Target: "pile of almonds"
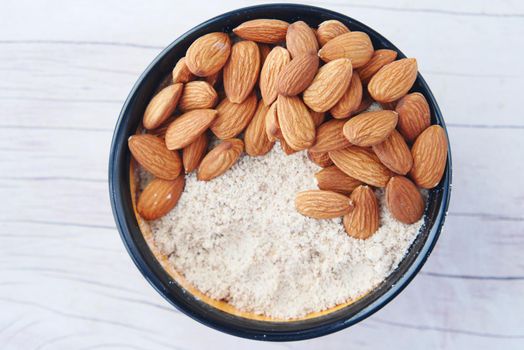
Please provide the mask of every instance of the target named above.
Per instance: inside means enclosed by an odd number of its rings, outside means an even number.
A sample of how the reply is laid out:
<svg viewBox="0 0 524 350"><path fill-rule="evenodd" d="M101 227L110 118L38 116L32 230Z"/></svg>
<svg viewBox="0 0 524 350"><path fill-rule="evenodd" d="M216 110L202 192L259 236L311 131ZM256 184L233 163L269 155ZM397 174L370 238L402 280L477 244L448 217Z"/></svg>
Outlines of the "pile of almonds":
<svg viewBox="0 0 524 350"><path fill-rule="evenodd" d="M310 160L324 168L316 174L319 189L301 192L296 196L296 209L304 215L319 219L342 217L345 230L352 237L366 239L379 229L379 206L373 188L385 188L387 207L397 220L409 224L418 221L423 215L425 204L419 188L430 189L438 185L445 170L447 155L447 141L445 131L438 125L430 126L430 109L424 96L417 92L409 93L417 77L417 61L412 58L398 59L395 51L384 49L375 50L368 35L363 32L351 31L341 22L334 20L323 21L316 30L301 21L290 24L276 19L249 20L234 29L232 35L214 31L195 40L173 69L171 83L152 98L144 113L143 126L147 132L130 137L128 143L135 160L155 177L139 196L137 207L139 214L148 221L166 215L176 204L184 189L184 174L197 170L197 180L208 181L221 175L234 165L244 151L250 156L261 156L269 152L277 140L287 155L306 149ZM383 110L364 112L373 102L379 102ZM211 138L218 139L217 145L208 151Z"/></svg>

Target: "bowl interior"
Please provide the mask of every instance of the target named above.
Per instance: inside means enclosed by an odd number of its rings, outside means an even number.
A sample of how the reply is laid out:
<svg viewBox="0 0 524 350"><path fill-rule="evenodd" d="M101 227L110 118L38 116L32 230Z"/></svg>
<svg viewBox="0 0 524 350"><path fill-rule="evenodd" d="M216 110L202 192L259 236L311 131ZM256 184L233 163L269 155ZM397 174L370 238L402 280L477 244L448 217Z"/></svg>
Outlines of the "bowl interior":
<svg viewBox="0 0 524 350"><path fill-rule="evenodd" d="M130 170L131 158L127 146L127 138L136 132L148 102L164 78L168 75L179 58L183 57L190 44L199 37L209 32L220 31L228 32L246 20L260 18L275 18L290 22L301 20L316 28L323 20L337 19L354 31L363 31L369 35L376 49L385 48L397 51L399 58L405 57L394 45L370 28L355 20L336 12L309 6L285 4L276 4L249 7L221 15L197 26L176 40L155 59L138 80L125 103L116 127L111 150L109 169L109 180L111 200L115 219L122 238L134 262L146 278L168 301L193 318L209 326L234 335L255 339L276 340L294 340L310 338L333 332L356 323L381 308L402 290L420 269L434 246L444 222L448 204L451 180L451 157L449 151L446 170L441 183L429 192L428 203L424 216L424 223L419 234L397 269L375 289L353 303L324 315L303 320L284 322L271 322L243 317L226 312L200 300L180 286L162 267L149 248L140 228L134 212L130 187ZM420 73L411 91L421 92L426 98L431 108L432 123L445 127L440 109Z"/></svg>

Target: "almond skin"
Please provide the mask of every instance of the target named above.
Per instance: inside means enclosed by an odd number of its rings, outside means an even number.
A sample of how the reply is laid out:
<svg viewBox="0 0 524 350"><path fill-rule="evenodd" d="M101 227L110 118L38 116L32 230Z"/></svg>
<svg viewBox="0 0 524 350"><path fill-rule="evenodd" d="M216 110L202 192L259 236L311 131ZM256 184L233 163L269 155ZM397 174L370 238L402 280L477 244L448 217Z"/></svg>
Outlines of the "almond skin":
<svg viewBox="0 0 524 350"><path fill-rule="evenodd" d="M265 128L267 137L269 141L274 142L278 139L282 138L280 127L278 122L277 107L277 102L275 101L271 106L268 111L266 115L265 122Z"/></svg>
<svg viewBox="0 0 524 350"><path fill-rule="evenodd" d="M243 151L244 147L243 141L239 139L228 139L223 141L219 144L206 155L198 168L197 179L203 181L208 181L221 175L233 166L239 158Z"/></svg>
<svg viewBox="0 0 524 350"><path fill-rule="evenodd" d="M216 119L211 126L212 131L219 139L228 139L234 137L242 132L250 122L255 112L257 105L257 99L255 94L252 94L241 103L237 104L232 102L226 98L220 102L216 108L218 115Z"/></svg>
<svg viewBox="0 0 524 350"><path fill-rule="evenodd" d="M155 220L165 215L175 207L183 192L185 183L184 175L180 175L174 180L154 179L148 184L138 198L137 206L137 210L141 217L146 220Z"/></svg>
<svg viewBox="0 0 524 350"><path fill-rule="evenodd" d="M242 103L251 93L258 79L260 68L260 55L258 47L256 43L251 41L241 41L233 45L230 57L224 68L223 77L224 90L229 100L234 103Z"/></svg>
<svg viewBox="0 0 524 350"><path fill-rule="evenodd" d="M166 132L165 138L165 142L168 149L173 150L184 148L195 141L200 135L206 131L217 116L217 111L212 109L199 109L187 112L174 120L169 126Z"/></svg>
<svg viewBox="0 0 524 350"><path fill-rule="evenodd" d="M259 82L262 98L265 104L268 105L272 104L277 98L277 86L281 72L286 65L290 62L290 57L289 53L286 49L279 46L275 46L268 55L262 68L260 74L260 80Z"/></svg>
<svg viewBox="0 0 524 350"><path fill-rule="evenodd" d="M349 176L370 185L377 187L385 187L387 183L392 175L391 171L384 166L379 160L377 156L370 150L358 147L348 147L350 148L328 152L331 159L338 168Z"/></svg>
<svg viewBox="0 0 524 350"><path fill-rule="evenodd" d="M180 110L184 112L195 109L204 109L211 108L217 103L218 96L215 90L212 85L205 81L192 81L184 85L184 90L182 95L179 101L178 106Z"/></svg>
<svg viewBox="0 0 524 350"><path fill-rule="evenodd" d="M178 152L171 151L167 149L165 144L162 139L152 135L143 134L141 135L133 135L128 140L128 145L131 152L136 161L144 168L155 176L162 179L169 180L173 180L180 174L182 164Z"/></svg>
<svg viewBox="0 0 524 350"><path fill-rule="evenodd" d="M305 90L312 82L318 70L319 62L318 56L315 54L308 53L296 56L293 60L284 66L278 77L277 89L279 94L287 96L296 96Z"/></svg>
<svg viewBox="0 0 524 350"><path fill-rule="evenodd" d="M411 151L413 159L413 166L410 172L410 176L419 187L430 189L438 185L443 175L446 166L448 147L446 134L443 128L438 125L433 125L428 128L419 135L414 143Z"/></svg>
<svg viewBox="0 0 524 350"><path fill-rule="evenodd" d="M253 20L247 21L232 30L238 36L243 39L268 44L276 44L285 40L289 24L284 21L273 19L257 19Z"/></svg>
<svg viewBox="0 0 524 350"><path fill-rule="evenodd" d="M357 239L367 239L379 229L379 206L375 195L372 189L367 186L363 185L356 188L352 193L350 197L354 204L354 209L348 214L343 217L343 224L348 235Z"/></svg>
<svg viewBox="0 0 524 350"><path fill-rule="evenodd" d="M351 81L352 71L351 61L347 59L339 59L330 62L321 67L308 88L304 91L303 98L305 104L311 109L317 112L326 112L336 104L344 94L348 88Z"/></svg>
<svg viewBox="0 0 524 350"><path fill-rule="evenodd" d="M245 131L244 135L245 149L247 154L251 156L261 156L267 154L272 148L275 142L272 142L268 139L265 128L265 120L269 107L265 105L261 99L258 104L257 108L251 121Z"/></svg>
<svg viewBox="0 0 524 350"><path fill-rule="evenodd" d="M373 146L384 141L396 127L398 119L397 112L382 110L380 111L367 112L357 115L346 122L343 129L343 133L350 143L363 147Z"/></svg>
<svg viewBox="0 0 524 350"><path fill-rule="evenodd" d="M398 101L395 110L398 114L398 118L399 118L397 127L401 134L403 135L407 142L413 142L426 128L430 126L430 109L425 97L420 93L416 92L407 95Z"/></svg>
<svg viewBox="0 0 524 350"><path fill-rule="evenodd" d="M317 190L310 190L298 193L295 200L295 205L298 212L306 216L317 219L327 219L340 217L349 213L353 208L353 203L348 197L339 193L331 191Z"/></svg>
<svg viewBox="0 0 524 350"><path fill-rule="evenodd" d="M343 172L335 166L329 166L319 171L315 175L319 189L324 190L334 191L340 193L349 195L354 189L362 184L362 182L349 176Z"/></svg>
<svg viewBox="0 0 524 350"><path fill-rule="evenodd" d="M231 49L231 43L229 37L226 33L218 32L214 32L205 35L195 40L188 49L186 53L186 63L190 71L195 75L201 77L209 76L216 73L222 69L226 63L229 57Z"/></svg>
<svg viewBox="0 0 524 350"><path fill-rule="evenodd" d="M338 20L328 20L321 23L318 28L316 32L317 39L320 44L320 46L324 46L328 41L342 34L350 32L348 28Z"/></svg>
<svg viewBox="0 0 524 350"><path fill-rule="evenodd" d="M417 77L417 61L413 58L406 58L395 61L384 66L372 77L369 83L368 88L370 95L375 101L383 103L391 102L397 100L406 95L413 85Z"/></svg>
<svg viewBox="0 0 524 350"><path fill-rule="evenodd" d="M316 141L310 149L311 152L322 153L345 148L349 147L351 145L343 133L343 128L346 122L345 120L338 120L334 119L324 123L318 128L316 136Z"/></svg>
<svg viewBox="0 0 524 350"><path fill-rule="evenodd" d="M424 200L418 189L413 182L403 176L394 176L388 182L385 193L387 206L393 217L399 221L406 224L412 224L420 220L424 212L425 205Z"/></svg>
<svg viewBox="0 0 524 350"><path fill-rule="evenodd" d="M302 150L310 147L315 142L315 125L307 108L299 97L288 97L280 95L277 100L278 122L283 136L288 145L295 150Z"/></svg>
<svg viewBox="0 0 524 350"><path fill-rule="evenodd" d="M324 112L317 112L310 110L309 111L309 112L314 122L315 126L316 127L318 128L324 121L326 116Z"/></svg>
<svg viewBox="0 0 524 350"><path fill-rule="evenodd" d="M164 121L168 119L175 110L183 90L183 84L178 83L166 87L154 96L146 108L143 119L143 127L150 130L160 126Z"/></svg>
<svg viewBox="0 0 524 350"><path fill-rule="evenodd" d="M329 62L338 59L343 58L350 59L354 69L364 66L372 58L374 51L373 46L369 37L366 33L357 31L354 32L349 32L338 36L329 41L322 47L318 53L319 57L325 62Z"/></svg>
<svg viewBox="0 0 524 350"><path fill-rule="evenodd" d="M353 72L350 84L348 88L341 98L333 108L331 108L330 112L333 117L337 119L347 118L348 117L359 108L362 100L363 90L361 81L358 72Z"/></svg>
<svg viewBox="0 0 524 350"><path fill-rule="evenodd" d="M413 159L409 148L401 134L397 130L393 130L386 140L372 147L374 152L383 164L388 168L397 174L406 175L411 170L413 163Z"/></svg>
<svg viewBox="0 0 524 350"><path fill-rule="evenodd" d="M305 22L301 21L297 21L289 25L286 36L286 45L287 49L290 53L292 58L298 57L299 55L308 53L312 54L316 54L318 50L318 43L314 32Z"/></svg>
<svg viewBox="0 0 524 350"><path fill-rule="evenodd" d="M394 61L397 56L397 52L392 50L386 49L380 49L375 51L374 51L373 55L369 61L363 66L358 69L362 83L367 85L371 78L384 66Z"/></svg>
<svg viewBox="0 0 524 350"><path fill-rule="evenodd" d="M319 153L311 152L309 149L307 152L308 159L317 165L323 168L325 168L333 165L333 163L330 157L329 156L328 152Z"/></svg>
<svg viewBox="0 0 524 350"><path fill-rule="evenodd" d="M191 81L195 79L195 77L191 72L188 67L186 63L186 58L182 57L177 63L173 69L172 74L172 81L174 84L177 83L186 83Z"/></svg>
<svg viewBox="0 0 524 350"><path fill-rule="evenodd" d="M208 137L206 133L202 133L194 142L183 148L182 157L183 166L186 174L191 172L195 170L199 165L205 154L207 150L208 144Z"/></svg>

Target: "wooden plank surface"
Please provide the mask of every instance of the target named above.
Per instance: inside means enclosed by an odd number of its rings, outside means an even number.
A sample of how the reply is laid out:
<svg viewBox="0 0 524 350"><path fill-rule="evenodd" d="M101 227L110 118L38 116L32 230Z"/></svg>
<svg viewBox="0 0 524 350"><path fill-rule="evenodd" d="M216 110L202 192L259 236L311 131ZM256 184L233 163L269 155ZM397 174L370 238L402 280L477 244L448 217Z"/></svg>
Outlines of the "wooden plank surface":
<svg viewBox="0 0 524 350"><path fill-rule="evenodd" d="M210 329L173 310L143 279L124 250L112 219L107 190L107 162L112 131L121 106L137 77L166 44L205 19L254 2L238 0L225 2L135 1L74 1L11 1L4 1L0 17L0 191L0 222L0 349L223 349L238 348L291 349L336 349L349 346L365 349L415 348L440 349L522 349L524 345L524 184L523 175L524 122L521 116L521 84L524 74L521 58L524 51L524 3L520 1L357 1L327 0L308 3L342 12L370 25L391 40L408 55L418 58L422 73L435 93L448 124L454 163L452 202L442 238L421 273L400 296L378 313L354 327L323 338L298 343L268 344L238 339Z"/></svg>

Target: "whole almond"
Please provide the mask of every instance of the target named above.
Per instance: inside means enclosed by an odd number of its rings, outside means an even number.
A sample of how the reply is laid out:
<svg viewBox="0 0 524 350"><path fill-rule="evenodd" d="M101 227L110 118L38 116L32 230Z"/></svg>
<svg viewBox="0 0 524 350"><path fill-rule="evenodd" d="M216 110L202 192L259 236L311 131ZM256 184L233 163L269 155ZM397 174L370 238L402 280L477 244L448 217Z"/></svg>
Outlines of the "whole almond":
<svg viewBox="0 0 524 350"><path fill-rule="evenodd" d="M309 149L307 152L308 159L310 160L317 165L323 168L325 168L333 165L333 163L330 157L329 156L328 152L319 153L311 152Z"/></svg>
<svg viewBox="0 0 524 350"><path fill-rule="evenodd" d="M260 44L260 43L258 44L260 56L260 65L262 68L267 58L272 49L269 45L265 44Z"/></svg>
<svg viewBox="0 0 524 350"><path fill-rule="evenodd" d="M317 128L324 122L326 115L325 117L325 112L316 112L312 110L309 109L309 112L314 122L316 128L317 126Z"/></svg>
<svg viewBox="0 0 524 350"><path fill-rule="evenodd" d="M350 32L350 31L344 24L337 20L326 20L321 23L318 28L316 32L317 39L321 46L325 45L328 41L342 34Z"/></svg>
<svg viewBox="0 0 524 350"><path fill-rule="evenodd" d="M406 95L413 85L417 77L417 61L413 58L406 58L395 61L384 66L372 77L368 85L368 91L373 99L378 102L391 102L397 100Z"/></svg>
<svg viewBox="0 0 524 350"><path fill-rule="evenodd" d="M165 215L175 207L183 192L185 183L184 175L182 173L174 180L153 179L145 188L138 198L137 206L137 210L141 217L146 220L155 220Z"/></svg>
<svg viewBox="0 0 524 350"><path fill-rule="evenodd" d="M241 103L234 103L226 98L220 102L216 108L218 115L216 119L211 126L212 131L219 139L227 139L232 138L239 134L244 130L251 120L257 107L257 98L255 94L252 94Z"/></svg>
<svg viewBox="0 0 524 350"><path fill-rule="evenodd" d="M341 98L334 107L331 108L330 112L333 117L339 119L346 118L348 117L359 108L362 100L362 91L363 93L362 84L358 72L353 72L350 84L348 88Z"/></svg>
<svg viewBox="0 0 524 350"><path fill-rule="evenodd" d="M308 107L317 112L326 112L336 104L347 90L351 81L352 71L351 61L347 59L339 59L330 62L321 67L308 88L304 91L303 98L304 102Z"/></svg>
<svg viewBox="0 0 524 350"><path fill-rule="evenodd" d="M201 162L198 169L197 180L208 181L221 175L234 165L242 153L244 148L244 143L239 139L228 139L224 140L208 153Z"/></svg>
<svg viewBox="0 0 524 350"><path fill-rule="evenodd" d="M384 141L391 133L395 129L398 120L398 116L396 112L384 110L368 112L359 114L346 122L343 128L343 133L350 143L363 147L373 146Z"/></svg>
<svg viewBox="0 0 524 350"><path fill-rule="evenodd" d="M233 45L230 57L224 68L223 77L224 90L229 100L234 103L242 103L252 92L254 86L258 79L260 68L260 54L257 44L251 41L241 41Z"/></svg>
<svg viewBox="0 0 524 350"><path fill-rule="evenodd" d="M315 175L319 189L333 191L349 195L354 189L362 184L362 182L349 176L343 172L335 166L329 166L319 171Z"/></svg>
<svg viewBox="0 0 524 350"><path fill-rule="evenodd" d="M275 142L271 142L268 138L265 127L265 120L269 109L261 99L258 104L257 108L251 121L247 127L244 134L245 149L247 154L251 156L259 156L267 154L272 148Z"/></svg>
<svg viewBox="0 0 524 350"><path fill-rule="evenodd" d="M218 98L217 94L215 90L208 82L204 81L192 81L184 85L184 90L182 95L179 101L178 106L183 112L195 109L203 109L212 108L216 103Z"/></svg>
<svg viewBox="0 0 524 350"><path fill-rule="evenodd" d="M289 24L284 21L273 19L256 19L245 22L233 29L233 32L238 36L244 39L262 43L275 44L285 40Z"/></svg>
<svg viewBox="0 0 524 350"><path fill-rule="evenodd" d="M406 175L411 170L413 163L413 159L409 148L401 134L397 130L393 130L386 140L378 144L373 146L373 151L384 165L397 174Z"/></svg>
<svg viewBox="0 0 524 350"><path fill-rule="evenodd" d="M286 45L287 49L290 53L292 58L298 57L299 55L308 53L312 54L316 54L318 50L318 43L314 32L305 22L301 21L297 21L289 25L286 36Z"/></svg>
<svg viewBox="0 0 524 350"><path fill-rule="evenodd" d="M128 140L128 145L131 152L136 161L144 168L155 176L167 180L173 180L180 174L182 165L178 152L168 150L163 140L153 135L142 134L140 135L133 135Z"/></svg>
<svg viewBox="0 0 524 350"><path fill-rule="evenodd" d="M186 53L186 63L190 71L195 75L201 77L206 77L218 72L226 63L229 57L231 49L231 43L228 34L220 32L214 32L202 36L194 41L188 49Z"/></svg>
<svg viewBox="0 0 524 350"><path fill-rule="evenodd" d="M392 50L386 49L380 49L375 51L374 51L373 55L369 61L363 66L358 69L362 83L367 85L371 78L384 66L394 61L397 56L397 52Z"/></svg>
<svg viewBox="0 0 524 350"><path fill-rule="evenodd" d="M165 138L165 142L168 149L173 150L184 148L195 141L200 135L206 131L217 116L217 111L212 109L197 109L185 113L173 121L169 126L166 132Z"/></svg>
<svg viewBox="0 0 524 350"><path fill-rule="evenodd" d="M354 209L348 214L343 217L343 224L348 235L357 239L367 239L379 229L379 209L376 197L372 189L365 185L361 185L353 191L350 197L354 204Z"/></svg>
<svg viewBox="0 0 524 350"><path fill-rule="evenodd" d="M429 106L425 98L421 93L416 92L408 94L399 100L396 106L395 110L398 114L398 123L397 127L400 132L408 142L413 142L421 132L423 132L426 128L430 126L430 111Z"/></svg>
<svg viewBox="0 0 524 350"><path fill-rule="evenodd" d="M172 82L175 83L186 83L195 79L195 77L191 72L188 67L186 63L186 58L182 57L177 63L173 69L172 72Z"/></svg>
<svg viewBox="0 0 524 350"><path fill-rule="evenodd" d="M194 142L183 148L182 156L182 160L185 172L189 173L196 169L199 165L205 154L208 146L208 137L206 133L202 133Z"/></svg>
<svg viewBox="0 0 524 350"><path fill-rule="evenodd" d="M260 74L260 80L259 82L261 95L263 100L266 105L272 104L277 99L277 85L280 73L283 69L290 61L290 57L289 53L286 49L279 46L275 46L268 55L262 68Z"/></svg>
<svg viewBox="0 0 524 350"><path fill-rule="evenodd" d="M310 149L311 152L322 153L345 148L351 145L344 135L343 132L343 128L346 121L342 120L333 119L326 122L321 125L318 129L316 135L316 141Z"/></svg>
<svg viewBox="0 0 524 350"><path fill-rule="evenodd" d="M385 193L387 206L393 217L399 221L408 224L412 224L418 221L422 217L425 207L424 200L418 188L410 180L403 176L394 176L388 182Z"/></svg>
<svg viewBox="0 0 524 350"><path fill-rule="evenodd" d="M295 150L300 150L308 148L315 142L315 125L307 108L299 97L288 97L280 95L277 100L278 122L283 136L288 145Z"/></svg>
<svg viewBox="0 0 524 350"><path fill-rule="evenodd" d="M438 185L443 175L446 166L448 147L446 134L443 128L437 124L429 127L418 136L411 150L413 158L413 166L410 172L410 176L418 186L428 189L433 188Z"/></svg>
<svg viewBox="0 0 524 350"><path fill-rule="evenodd" d="M372 151L359 147L351 147L343 149L329 152L330 158L339 169L351 177L373 186L378 187L385 187L387 183L392 175L391 171L384 166Z"/></svg>
<svg viewBox="0 0 524 350"><path fill-rule="evenodd" d="M307 53L296 56L287 64L283 68L278 77L277 89L279 94L287 96L296 96L305 90L312 82L318 70L319 62L318 56L315 54Z"/></svg>
<svg viewBox="0 0 524 350"><path fill-rule="evenodd" d="M277 102L275 101L271 106L266 114L265 123L266 134L270 142L274 142L278 139L282 138L280 127L278 122L277 107Z"/></svg>
<svg viewBox="0 0 524 350"><path fill-rule="evenodd" d="M295 205L298 212L306 216L317 219L327 219L340 217L349 213L353 208L353 203L348 197L339 193L331 191L317 190L309 190L298 193L295 200Z"/></svg>
<svg viewBox="0 0 524 350"><path fill-rule="evenodd" d="M369 62L374 52L373 46L369 37L365 32L354 31L339 35L329 41L322 47L318 53L319 57L325 62L329 62L338 59L343 58L350 59L353 66L353 68L358 68L363 66Z"/></svg>
<svg viewBox="0 0 524 350"><path fill-rule="evenodd" d="M154 129L160 126L164 121L168 119L175 110L183 90L183 84L178 83L166 87L154 96L146 108L143 119L143 126L147 129Z"/></svg>

